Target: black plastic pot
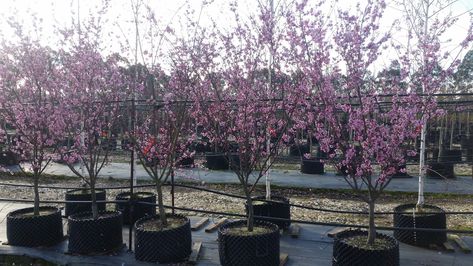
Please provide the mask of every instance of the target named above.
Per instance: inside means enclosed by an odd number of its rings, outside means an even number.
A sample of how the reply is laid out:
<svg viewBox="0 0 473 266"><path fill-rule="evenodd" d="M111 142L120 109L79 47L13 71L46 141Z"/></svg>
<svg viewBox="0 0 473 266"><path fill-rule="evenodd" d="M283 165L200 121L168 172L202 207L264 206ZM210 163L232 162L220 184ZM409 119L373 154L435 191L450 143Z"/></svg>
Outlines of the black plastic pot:
<svg viewBox="0 0 473 266"><path fill-rule="evenodd" d="M51 246L63 241L63 228L60 208L44 206L40 208L40 212L50 211L51 213L45 215L33 216L34 208L27 208L16 210L7 214L7 237L9 245L18 246L34 247L43 246Z"/></svg>
<svg viewBox="0 0 473 266"><path fill-rule="evenodd" d="M440 162L451 163L461 163L462 161L462 151L460 150L456 150L444 149L440 155Z"/></svg>
<svg viewBox="0 0 473 266"><path fill-rule="evenodd" d="M206 153L206 167L211 170L227 170L229 169L229 165L228 160L224 154L220 153Z"/></svg>
<svg viewBox="0 0 473 266"><path fill-rule="evenodd" d="M394 227L419 228L446 229L446 215L444 210L438 207L430 205L423 205L427 208L426 212L430 211L427 209L435 209L439 213L429 214L423 214L414 216L413 213L405 214L405 212L409 212L416 207L416 204L405 204L397 206L394 210ZM443 245L443 243L447 241L447 232L416 231L400 230L394 230L394 237L401 242L417 246L427 247L431 244Z"/></svg>
<svg viewBox="0 0 473 266"><path fill-rule="evenodd" d="M280 196L272 196L271 199L274 202L266 202L262 201L258 202L258 200L265 199L265 196L259 196L257 197L253 197L253 210L255 216L262 216L269 217L264 219L260 218L256 218L259 220L266 221L276 224L280 229L288 229L291 223L290 221L284 221L270 218L277 218L290 219L291 217L290 207L288 198ZM245 206L248 212L247 205Z"/></svg>
<svg viewBox="0 0 473 266"><path fill-rule="evenodd" d="M324 163L314 159L302 159L301 166L301 172L307 174L324 174Z"/></svg>
<svg viewBox="0 0 473 266"><path fill-rule="evenodd" d="M290 156L305 156L303 155L310 152L310 148L309 145L305 144L301 145L294 144L290 146L290 148L289 152Z"/></svg>
<svg viewBox="0 0 473 266"><path fill-rule="evenodd" d="M442 163L432 162L428 164L427 172L427 176L433 178L446 178L450 179L456 177L454 171L454 164L450 163Z"/></svg>
<svg viewBox="0 0 473 266"><path fill-rule="evenodd" d="M65 216L67 217L74 214L84 212L91 212L91 202L85 203L81 203L67 202L68 201L91 201L92 199L91 191L88 189L76 189L74 190L70 190L66 192L65 199L66 200L65 209ZM96 197L97 201L105 201L106 197L106 191L101 189L96 189ZM106 203L97 203L98 210L103 212L106 208Z"/></svg>
<svg viewBox="0 0 473 266"><path fill-rule="evenodd" d="M397 240L390 236L378 233L376 234L376 238L380 238L387 239L389 244L384 249L372 250L358 247L347 244L344 240L351 237L363 235L367 236L368 232L360 230L350 230L348 231L342 232L336 235L334 240L333 249L332 265L335 266L396 266L400 265L399 250L399 244Z"/></svg>
<svg viewBox="0 0 473 266"><path fill-rule="evenodd" d="M0 154L0 165L7 166L19 165L19 161L17 157L13 152L9 151L1 151Z"/></svg>
<svg viewBox="0 0 473 266"><path fill-rule="evenodd" d="M190 168L194 166L194 157L183 157L185 158L181 158L177 163L178 168L179 167L186 168Z"/></svg>
<svg viewBox="0 0 473 266"><path fill-rule="evenodd" d="M93 220L91 212L87 212L71 215L68 219L68 233L69 237L68 248L68 252L74 254L102 254L107 253L121 249L123 247L122 228L123 224L122 213L118 211L100 211L98 219Z"/></svg>
<svg viewBox="0 0 473 266"><path fill-rule="evenodd" d="M142 218L146 216L152 216L156 214L156 207L153 205L144 204L140 204L139 202L156 203L156 195L151 192L138 192L133 194L134 196L133 200L134 202L132 217L130 217L130 207L128 203L115 203L116 210L122 212L123 216L123 224L127 225L134 224L137 220ZM116 200L130 200L130 192L124 192L120 193L116 196Z"/></svg>
<svg viewBox="0 0 473 266"><path fill-rule="evenodd" d="M271 232L262 234L245 236L232 234L229 234L227 230L233 227L237 227L246 226L246 220L240 220L222 225L218 230L218 243L220 263L224 266L245 266L249 265L268 266L279 265L280 245L280 234L277 226L268 222L259 221L255 220L255 226L261 226L269 228Z"/></svg>
<svg viewBox="0 0 473 266"><path fill-rule="evenodd" d="M194 142L192 145L191 149L195 151L197 153L202 153L211 152L212 150L210 144L207 142Z"/></svg>
<svg viewBox="0 0 473 266"><path fill-rule="evenodd" d="M191 234L190 221L187 217L180 215L172 215L168 214L167 217L176 217L184 219L186 221L182 226L168 230L158 231L145 231L141 225L147 221L159 219L159 216L146 217L139 220L135 223L135 243L134 247L135 255L135 259L140 261L166 263L171 263L182 262L189 256L192 251L192 238Z"/></svg>

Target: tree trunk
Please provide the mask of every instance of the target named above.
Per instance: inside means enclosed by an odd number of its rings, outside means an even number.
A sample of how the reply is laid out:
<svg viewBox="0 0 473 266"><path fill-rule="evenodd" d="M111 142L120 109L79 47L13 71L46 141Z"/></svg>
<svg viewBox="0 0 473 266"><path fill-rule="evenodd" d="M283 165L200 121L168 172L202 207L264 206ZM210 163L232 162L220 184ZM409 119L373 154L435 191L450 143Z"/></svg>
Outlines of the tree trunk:
<svg viewBox="0 0 473 266"><path fill-rule="evenodd" d="M253 202L251 196L247 195L247 203L248 213L247 224L247 228L249 232L252 232L254 227L254 215Z"/></svg>
<svg viewBox="0 0 473 266"><path fill-rule="evenodd" d="M161 221L161 225L164 227L167 226L167 220L163 202L163 196L162 187L160 183L158 181L158 184L156 184L156 188L158 196L158 202L159 216Z"/></svg>
<svg viewBox="0 0 473 266"><path fill-rule="evenodd" d="M369 245L373 245L376 237L376 229L374 220L375 216L374 218L375 205L373 200L368 203L369 207L369 220L368 237L367 244Z"/></svg>
<svg viewBox="0 0 473 266"><path fill-rule="evenodd" d="M90 185L91 193L91 198L92 204L91 202L92 213L93 220L98 219L98 211L97 200L96 196L95 183L93 182L91 182L91 187Z"/></svg>
<svg viewBox="0 0 473 266"><path fill-rule="evenodd" d="M34 214L35 216L39 215L39 206L40 208L39 195L38 187L39 183L39 175L37 171L35 169L34 178Z"/></svg>

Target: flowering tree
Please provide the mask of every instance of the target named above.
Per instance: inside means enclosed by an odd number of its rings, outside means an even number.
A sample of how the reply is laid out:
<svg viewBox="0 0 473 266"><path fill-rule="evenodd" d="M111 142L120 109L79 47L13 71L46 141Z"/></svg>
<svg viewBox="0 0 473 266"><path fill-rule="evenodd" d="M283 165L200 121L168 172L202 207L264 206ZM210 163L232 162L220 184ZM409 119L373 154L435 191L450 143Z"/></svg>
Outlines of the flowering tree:
<svg viewBox="0 0 473 266"><path fill-rule="evenodd" d="M17 154L22 161L19 168L25 173L30 170L33 174L34 192L34 215L39 215L39 194L38 190L39 178L49 164L55 152L58 143L63 139L64 131L63 107L61 101L61 78L59 74L57 56L51 49L42 46L37 42L23 35L19 25L15 24L20 41L15 44L2 43L0 58L0 120L3 120L15 130L15 136L9 149Z"/></svg>
<svg viewBox="0 0 473 266"><path fill-rule="evenodd" d="M260 5L258 14L246 22L236 13L237 7L236 3L232 3L231 8L235 15L236 27L227 32L219 32L217 37L223 42L221 46L215 46L220 55L218 67L206 75L201 86L194 92L196 104L195 120L203 127L204 136L221 147L230 163L230 167L236 174L244 192L248 209L247 230L253 232L254 225L252 195L258 182L270 168L279 152L283 137L288 137L284 134L276 135L276 140L270 141L271 136L270 132L285 132L290 122L290 118L296 109L294 103L294 95L290 89L290 82L284 79L285 75L280 68L281 53L277 49L283 33L276 34L273 23L271 6ZM268 71L267 50L270 46L273 63L271 67L272 71ZM287 81L285 82L274 82L274 78ZM236 153L232 146L232 142L237 144ZM261 75L265 70L267 74Z"/></svg>
<svg viewBox="0 0 473 266"><path fill-rule="evenodd" d="M80 44L74 45L69 52L63 51L61 58L63 66L65 85L63 89L64 93L64 102L68 107L68 112L64 114L67 121L67 134L75 140L70 150L64 148L62 151L64 160L68 163L69 168L86 183L91 190L92 198L92 211L94 219L98 218L98 213L95 192L97 177L108 159L109 152L107 139L119 118L118 113L120 101L126 97L127 89L123 74L119 66L120 58L116 56L105 58L99 53L97 47L83 40ZM79 169L79 166L85 167L85 173ZM74 164L78 159L81 163L80 165Z"/></svg>
<svg viewBox="0 0 473 266"><path fill-rule="evenodd" d="M173 173L175 167L179 165L182 159L193 156L188 149L192 139L191 123L188 104L189 92L191 84L189 79L189 75L184 68L174 69L169 81L164 85L153 81L150 88L153 92L153 98L146 102L150 108L145 116L146 118L143 123L138 125L133 138L139 158L145 170L155 183L158 196L158 207L162 226L167 226L166 214L164 208L162 186L169 178ZM154 70L153 80L156 81L164 73L160 71Z"/></svg>
<svg viewBox="0 0 473 266"><path fill-rule="evenodd" d="M344 175L345 180L361 199L369 205L369 231L367 244L372 245L375 239L376 231L374 219L375 203L377 199L390 182L391 178L405 162L406 155L412 153L409 145L419 134L419 127L422 121L418 116L421 106L419 99L414 93L410 93L396 82L383 83L379 84L367 78L367 70L383 50L383 46L389 38L389 34L380 32L379 23L386 5L383 0L368 3L364 8L357 4L356 14L352 14L346 11L339 11L334 40L336 49L346 70L346 78L340 79L340 70L325 78L323 93L318 94L323 104L316 118L317 136L324 151L328 153L330 159ZM341 84L342 90L337 90L333 84L332 79L343 80ZM386 101L390 101L389 106L382 103Z"/></svg>
<svg viewBox="0 0 473 266"><path fill-rule="evenodd" d="M452 40L444 40L445 34L451 27L457 23L461 15L452 14L450 8L457 1L440 1L436 0L420 1L403 1L397 1L403 12L404 17L407 22L407 30L409 37L407 44L397 44L396 47L402 55L403 72L411 76L412 82L409 83L412 89L424 94L422 113L422 125L420 149L419 182L419 189L417 207L419 208L424 205L424 179L426 174L425 159L426 138L427 130L427 121L439 114L434 96L434 94L440 92L448 80L453 78L454 73L460 62L459 57L470 45L473 40L473 19L470 13L470 22L466 36L460 43L452 45ZM456 49L445 49L445 43ZM441 145L438 149L443 149Z"/></svg>

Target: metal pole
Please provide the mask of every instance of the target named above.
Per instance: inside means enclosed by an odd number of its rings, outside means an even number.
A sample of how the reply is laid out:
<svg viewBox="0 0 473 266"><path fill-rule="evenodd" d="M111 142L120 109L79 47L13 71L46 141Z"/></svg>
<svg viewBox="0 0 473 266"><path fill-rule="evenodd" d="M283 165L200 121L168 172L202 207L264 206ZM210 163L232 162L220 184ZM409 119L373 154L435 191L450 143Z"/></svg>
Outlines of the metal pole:
<svg viewBox="0 0 473 266"><path fill-rule="evenodd" d="M174 188L175 190L174 175L174 171L175 170L171 169L171 199L172 213L174 216L175 212L175 193Z"/></svg>
<svg viewBox="0 0 473 266"><path fill-rule="evenodd" d="M133 218L134 200L133 193L134 195L135 175L135 151L134 146L133 144L131 148L130 158L131 162L130 167L130 189L129 210L129 217L128 217L130 222L129 227L129 231L128 250L132 252L132 247L133 225L132 220ZM135 117L136 109L135 101L134 97L132 101L131 116L131 124L132 134L134 134L135 124Z"/></svg>

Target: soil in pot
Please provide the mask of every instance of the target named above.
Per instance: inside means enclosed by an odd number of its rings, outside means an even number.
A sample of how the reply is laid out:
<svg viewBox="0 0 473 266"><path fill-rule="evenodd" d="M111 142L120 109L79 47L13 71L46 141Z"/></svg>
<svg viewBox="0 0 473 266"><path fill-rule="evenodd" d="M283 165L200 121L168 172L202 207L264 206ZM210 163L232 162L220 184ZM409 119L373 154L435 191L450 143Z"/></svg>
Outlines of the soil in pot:
<svg viewBox="0 0 473 266"><path fill-rule="evenodd" d="M98 219L92 219L92 212L71 215L68 219L68 232L69 236L68 251L73 254L104 254L118 250L123 247L122 226L122 213L115 211L100 211Z"/></svg>
<svg viewBox="0 0 473 266"><path fill-rule="evenodd" d="M34 247L41 246L51 246L56 244L63 240L63 228L60 208L44 206L40 208L40 214L36 216L34 214L34 208L29 208L21 209L11 212L7 216L7 238L10 245Z"/></svg>
<svg viewBox="0 0 473 266"><path fill-rule="evenodd" d="M393 237L378 233L376 235L375 241L373 245L368 245L367 242L368 232L360 230L350 230L337 234L334 240L333 249L332 265L343 266L399 266L399 243Z"/></svg>
<svg viewBox="0 0 473 266"><path fill-rule="evenodd" d="M416 211L416 204L406 204L395 207L394 211L395 213L393 217L394 221L394 227L419 228L446 229L446 216L444 210L438 207L430 205L424 205L421 212ZM443 245L443 243L447 241L447 236L446 232L413 231L409 230L394 230L394 237L401 242L417 246L427 247L431 244Z"/></svg>
<svg viewBox="0 0 473 266"><path fill-rule="evenodd" d="M275 219L271 219L271 217L276 218L281 218L290 220L291 216L289 201L289 199L281 196L271 196L271 202L261 201L257 199L265 199L265 196L259 196L257 197L253 197L253 207L255 216L264 216L269 218L256 218L259 220L267 221L275 224L281 229L287 229L290 225L290 221L286 221Z"/></svg>
<svg viewBox="0 0 473 266"><path fill-rule="evenodd" d="M228 160L224 154L220 153L206 153L206 167L211 170L228 170L229 168L229 164Z"/></svg>
<svg viewBox="0 0 473 266"><path fill-rule="evenodd" d="M225 266L231 265L234 266L259 265L266 266L279 265L279 259L280 247L279 240L280 236L278 227L275 225L267 222L259 221L255 221L254 231L248 232L245 220L237 221L228 223L220 227L218 231L218 240L220 263Z"/></svg>
<svg viewBox="0 0 473 266"><path fill-rule="evenodd" d="M166 263L175 263L184 261L190 254L192 250L192 239L190 225L190 221L187 217L180 215L173 215L167 214L167 223L165 227L161 222L159 216L146 217L137 221L135 224L135 258L140 261Z"/></svg>
<svg viewBox="0 0 473 266"><path fill-rule="evenodd" d="M320 162L319 160L313 159L303 159L301 163L301 173L310 174L324 174L324 163Z"/></svg>
<svg viewBox="0 0 473 266"><path fill-rule="evenodd" d="M130 207L128 202L124 203L116 203L115 207L117 211L121 211L123 215L123 220L125 225L134 224L137 220L147 216L152 216L156 214L156 206L146 204L142 204L135 202L134 203L132 216L130 218ZM150 203L156 203L156 194L149 192L138 192L133 194L133 199L134 201ZM124 193L120 193L116 196L116 200L124 200L129 201L131 193L127 192L122 192Z"/></svg>
<svg viewBox="0 0 473 266"><path fill-rule="evenodd" d="M66 196L65 197L66 201L65 208L65 217L78 213L83 212L91 212L91 202L84 203L66 202L69 201L91 201L92 197L90 189L77 189L75 190L71 190L66 192ZM96 197L97 201L106 201L106 194L105 190L96 189ZM103 212L106 208L106 203L97 203L98 210Z"/></svg>

